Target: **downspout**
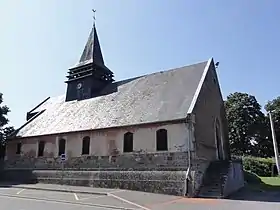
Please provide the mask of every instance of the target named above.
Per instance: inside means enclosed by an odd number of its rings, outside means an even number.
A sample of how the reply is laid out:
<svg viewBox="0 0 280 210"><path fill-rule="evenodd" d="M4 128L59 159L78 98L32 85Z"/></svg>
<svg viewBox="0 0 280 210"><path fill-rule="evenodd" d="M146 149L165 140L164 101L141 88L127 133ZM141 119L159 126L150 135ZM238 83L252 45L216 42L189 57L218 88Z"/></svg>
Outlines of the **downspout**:
<svg viewBox="0 0 280 210"><path fill-rule="evenodd" d="M185 123L188 131L187 149L188 155L188 167L186 175L187 188L186 190L188 194L189 190L188 188L189 186L189 181L192 181L190 174L191 168L191 148L190 148L191 146L192 136L193 138L192 133L192 127L193 123L192 114L187 114L186 121Z"/></svg>

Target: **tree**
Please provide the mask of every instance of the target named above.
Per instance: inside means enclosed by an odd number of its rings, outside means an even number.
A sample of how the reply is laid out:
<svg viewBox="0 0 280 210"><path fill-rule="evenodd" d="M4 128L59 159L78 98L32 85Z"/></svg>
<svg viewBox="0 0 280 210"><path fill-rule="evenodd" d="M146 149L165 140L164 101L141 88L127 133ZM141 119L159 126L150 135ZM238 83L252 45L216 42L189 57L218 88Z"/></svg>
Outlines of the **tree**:
<svg viewBox="0 0 280 210"><path fill-rule="evenodd" d="M265 116L264 122L263 129L261 129L261 135L259 139L257 144L254 147L254 151L253 149L252 155L265 158L274 156L274 153L272 139L270 127L269 117L267 116Z"/></svg>
<svg viewBox="0 0 280 210"><path fill-rule="evenodd" d="M267 102L267 104L265 105L265 109L267 112L271 112L273 120L275 131L276 137L278 144L278 148L280 148L280 97L279 97ZM269 148L271 155L269 156L274 156L274 154L272 138L270 126L269 117L267 116L268 131L268 138L266 142L263 142L263 147L269 147Z"/></svg>
<svg viewBox="0 0 280 210"><path fill-rule="evenodd" d="M256 145L264 138L264 134L266 129L265 116L261 110L261 107L254 96L244 93L235 92L235 93L230 94L225 102L226 116L227 116L229 132L230 147L232 155L255 155L256 149L255 145Z"/></svg>
<svg viewBox="0 0 280 210"><path fill-rule="evenodd" d="M9 136L14 132L14 128L9 126L7 126L9 121L7 117L8 113L10 112L9 108L5 105L1 105L3 102L3 95L4 94L0 93L0 157L2 157L4 156L5 146L6 141Z"/></svg>

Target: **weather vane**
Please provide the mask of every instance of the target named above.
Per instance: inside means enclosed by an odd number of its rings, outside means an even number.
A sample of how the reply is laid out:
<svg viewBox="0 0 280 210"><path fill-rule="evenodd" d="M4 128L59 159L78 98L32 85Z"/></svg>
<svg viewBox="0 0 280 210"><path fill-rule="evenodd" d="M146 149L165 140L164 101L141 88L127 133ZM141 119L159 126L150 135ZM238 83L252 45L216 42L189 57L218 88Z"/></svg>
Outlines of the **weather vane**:
<svg viewBox="0 0 280 210"><path fill-rule="evenodd" d="M92 9L93 15L93 25L95 25L96 18L95 14L96 16L96 10Z"/></svg>

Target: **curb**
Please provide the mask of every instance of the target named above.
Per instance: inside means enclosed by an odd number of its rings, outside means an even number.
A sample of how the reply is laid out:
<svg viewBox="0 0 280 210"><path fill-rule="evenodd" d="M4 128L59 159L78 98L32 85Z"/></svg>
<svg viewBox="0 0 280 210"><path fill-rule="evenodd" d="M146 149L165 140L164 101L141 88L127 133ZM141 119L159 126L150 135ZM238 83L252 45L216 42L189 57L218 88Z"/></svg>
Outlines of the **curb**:
<svg viewBox="0 0 280 210"><path fill-rule="evenodd" d="M11 188L24 189L36 190L51 191L59 192L74 193L84 194L101 195L108 196L108 193L107 192L103 192L93 191L94 192L86 191L75 190L61 189L53 189L40 187L36 187L20 186L10 186Z"/></svg>

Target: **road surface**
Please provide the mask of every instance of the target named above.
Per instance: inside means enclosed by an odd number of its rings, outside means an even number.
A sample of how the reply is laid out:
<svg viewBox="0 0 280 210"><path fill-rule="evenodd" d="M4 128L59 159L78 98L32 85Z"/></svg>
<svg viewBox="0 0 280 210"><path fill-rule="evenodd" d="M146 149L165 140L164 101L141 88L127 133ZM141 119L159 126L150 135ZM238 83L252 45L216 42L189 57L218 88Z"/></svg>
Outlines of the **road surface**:
<svg viewBox="0 0 280 210"><path fill-rule="evenodd" d="M232 210L238 209L271 210L280 210L280 202L274 202L246 201L239 199L234 200L224 199L209 199L187 198L180 197L139 192L122 190L114 189L116 190L107 191L109 195L97 195L80 193L64 192L50 191L30 189L21 189L20 186L16 188L12 187L0 187L0 209L19 210L80 210L121 209L136 210L134 209L143 210L179 210L183 209L194 210L225 210L223 209Z"/></svg>

